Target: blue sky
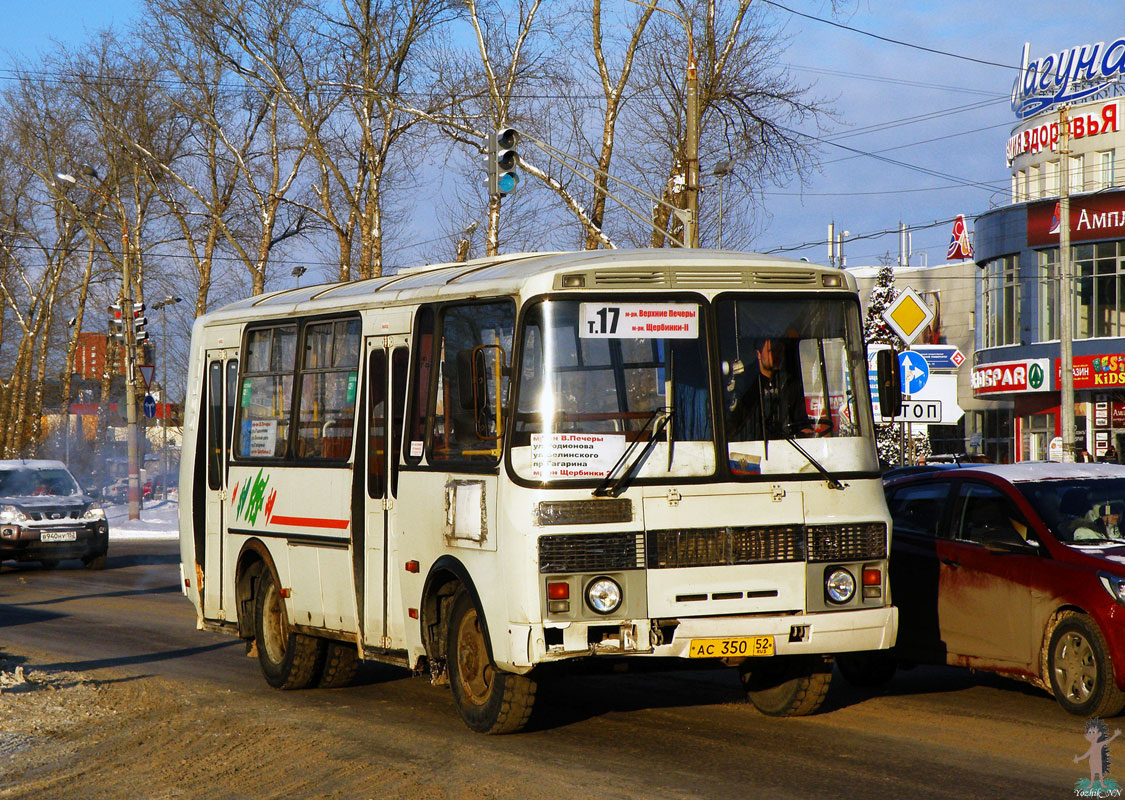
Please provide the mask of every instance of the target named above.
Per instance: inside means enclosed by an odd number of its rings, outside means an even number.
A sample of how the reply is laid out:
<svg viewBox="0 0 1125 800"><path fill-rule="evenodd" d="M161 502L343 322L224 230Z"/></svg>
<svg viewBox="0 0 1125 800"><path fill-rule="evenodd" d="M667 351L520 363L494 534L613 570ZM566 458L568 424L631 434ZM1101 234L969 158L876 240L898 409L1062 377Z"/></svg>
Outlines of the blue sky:
<svg viewBox="0 0 1125 800"><path fill-rule="evenodd" d="M816 241L816 246L787 253L826 262L825 239L829 220L856 235L896 229L900 220L915 226L959 214L977 215L1002 199L1002 194L959 185L959 179L1008 186L1003 146L1015 122L1007 100L1024 41L1031 41L1033 57L1081 44L1125 36L1125 12L1120 0L1075 0L1062 7L1046 0L1025 0L1019 4L998 0L852 0L834 20L878 35L1011 66L1007 68L982 65L910 49L772 9L792 43L782 58L798 81L814 85L814 93L832 100L838 116L828 135L875 127L875 131L838 140L857 151L884 151L888 157L939 173L936 177L825 146L820 153L824 166L807 185L768 186L767 201L773 217L749 247L762 251ZM2 0L4 25L0 27L0 53L5 64L12 58L32 58L50 48L52 39L73 45L106 26L126 27L140 7L130 0L45 0L37 4ZM857 240L844 246L849 266L873 263L886 251L897 255L897 235ZM944 225L914 233L912 246L932 264L943 261L951 226ZM778 0L782 5L812 16L830 17L829 0ZM703 164L702 173L709 180L712 165ZM738 202L729 190L723 201ZM935 115L922 121L906 122L924 115Z"/></svg>

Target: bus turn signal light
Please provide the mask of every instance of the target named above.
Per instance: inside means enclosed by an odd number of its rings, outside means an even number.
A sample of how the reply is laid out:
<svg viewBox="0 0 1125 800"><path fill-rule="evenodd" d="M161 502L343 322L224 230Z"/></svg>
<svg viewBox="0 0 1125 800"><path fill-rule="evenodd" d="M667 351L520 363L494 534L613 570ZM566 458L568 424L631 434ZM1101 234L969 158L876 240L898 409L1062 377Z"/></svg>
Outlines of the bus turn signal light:
<svg viewBox="0 0 1125 800"><path fill-rule="evenodd" d="M550 582L548 585L548 598L552 600L565 600L569 599L569 583L565 582Z"/></svg>

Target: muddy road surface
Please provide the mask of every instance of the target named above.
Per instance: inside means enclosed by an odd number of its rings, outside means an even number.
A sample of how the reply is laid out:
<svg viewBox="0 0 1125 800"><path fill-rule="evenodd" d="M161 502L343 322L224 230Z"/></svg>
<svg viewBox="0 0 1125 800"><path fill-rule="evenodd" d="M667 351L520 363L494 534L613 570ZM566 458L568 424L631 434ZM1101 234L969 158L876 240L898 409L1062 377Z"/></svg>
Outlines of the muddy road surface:
<svg viewBox="0 0 1125 800"><path fill-rule="evenodd" d="M448 689L401 670L367 664L352 687L283 693L269 688L240 640L195 630L193 609L180 593L175 541L116 544L104 572L89 572L73 561L53 570L5 564L0 572L0 798L441 798L727 798L764 797L1058 798L1070 795L1087 770L1072 759L1087 749L1083 721L1064 713L1048 695L1021 684L953 669L922 668L899 673L887 689L876 692L850 688L838 674L823 710L811 717L779 720L760 715L743 699L734 670L555 676L544 682L530 728L522 734L488 737L468 732L456 715ZM1125 750L1125 737L1111 747Z"/></svg>

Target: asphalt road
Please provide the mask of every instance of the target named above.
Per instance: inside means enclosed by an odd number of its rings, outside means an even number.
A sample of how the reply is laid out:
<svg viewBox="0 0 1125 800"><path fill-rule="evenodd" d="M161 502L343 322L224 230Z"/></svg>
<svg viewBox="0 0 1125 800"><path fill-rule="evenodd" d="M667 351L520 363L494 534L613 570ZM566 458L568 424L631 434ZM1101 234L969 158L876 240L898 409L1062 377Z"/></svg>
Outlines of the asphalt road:
<svg viewBox="0 0 1125 800"><path fill-rule="evenodd" d="M496 782L480 796L645 797L801 797L1020 798L1073 796L1075 782L1088 774L1072 757L1085 751L1084 721L1066 714L1044 693L1018 683L953 668L919 668L898 674L888 689L877 692L850 688L838 674L823 710L807 719L775 719L760 715L743 699L734 669L606 675L568 674L545 680L529 730L513 736L485 737L470 733L458 720L447 688L380 665L365 666L355 687L282 693L268 688L240 640L196 630L193 609L179 591L178 552L175 542L114 543L106 571L92 572L71 561L52 571L6 563L0 571L0 651L43 670L79 671L104 679L157 680L227 693L234 703L266 704L280 716L305 720L319 729L346 731L356 746L344 756L368 767L393 742L393 759L419 771L456 769L456 764L490 765Z"/></svg>

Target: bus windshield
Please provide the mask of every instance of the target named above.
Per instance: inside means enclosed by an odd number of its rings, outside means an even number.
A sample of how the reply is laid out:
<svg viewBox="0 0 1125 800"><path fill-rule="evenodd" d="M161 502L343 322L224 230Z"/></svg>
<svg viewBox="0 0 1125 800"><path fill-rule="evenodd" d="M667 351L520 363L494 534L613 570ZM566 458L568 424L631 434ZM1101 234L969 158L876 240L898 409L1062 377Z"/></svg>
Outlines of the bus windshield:
<svg viewBox="0 0 1125 800"><path fill-rule="evenodd" d="M518 476L533 480L595 480L635 464L638 477L707 476L717 472L716 447L721 433L727 442L727 462L733 475L801 471L809 460L787 444L768 446L767 440L851 438L857 456L870 448L861 435L870 429L870 410L856 397L855 386L865 387L866 377L857 310L843 299L806 298L794 299L757 295L724 295L713 305L666 298L623 303L616 298L544 300L529 306L522 336L522 361L511 459ZM710 362L707 331L717 331L718 364ZM846 470L873 468L865 454L861 463L846 463ZM715 315L714 325L706 324L709 307ZM712 386L722 393L713 403ZM716 407L721 418L718 429L714 422Z"/></svg>

